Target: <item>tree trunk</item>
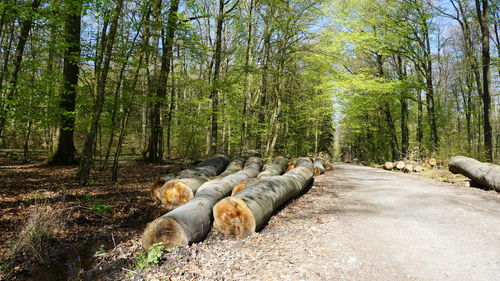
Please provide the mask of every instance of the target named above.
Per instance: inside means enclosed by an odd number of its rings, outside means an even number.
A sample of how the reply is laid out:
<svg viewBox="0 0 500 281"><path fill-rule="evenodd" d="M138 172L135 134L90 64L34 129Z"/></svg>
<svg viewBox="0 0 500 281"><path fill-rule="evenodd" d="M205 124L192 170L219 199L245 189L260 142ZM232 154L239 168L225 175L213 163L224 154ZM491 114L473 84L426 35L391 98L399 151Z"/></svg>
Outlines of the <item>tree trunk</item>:
<svg viewBox="0 0 500 281"><path fill-rule="evenodd" d="M409 140L409 134L408 121L409 117L408 108L408 102L406 90L402 90L400 95L401 111L401 153L403 158L408 158ZM399 79L403 82L406 78L406 73L404 64L402 59L400 55L396 55L397 62L397 66Z"/></svg>
<svg viewBox="0 0 500 281"><path fill-rule="evenodd" d="M425 67L426 95L426 102L428 114L428 120L430 128L431 149L433 153L437 150L439 142L437 130L435 107L434 94L432 62L430 42L429 31L427 26L427 22L428 21L424 20L424 30L423 28L424 36L424 41Z"/></svg>
<svg viewBox="0 0 500 281"><path fill-rule="evenodd" d="M245 60L244 77L245 81L244 88L244 97L242 113L241 128L240 153L244 152L246 148L247 133L248 127L249 109L249 105L251 101L251 81L250 66L252 62L253 35L253 18L254 0L250 0L249 6L248 25L247 40L246 45Z"/></svg>
<svg viewBox="0 0 500 281"><path fill-rule="evenodd" d="M282 176L268 178L254 183L250 185L244 190L233 196L223 199L213 207L214 218L214 228L225 233L239 237L247 236L256 231L262 229L275 210L291 199L301 194L313 182L313 162L308 158L300 158L297 162L296 168Z"/></svg>
<svg viewBox="0 0 500 281"><path fill-rule="evenodd" d="M65 23L65 42L67 46L64 52L64 63L63 72L64 88L60 95L60 102L59 107L61 111L60 117L60 122L57 135L58 137L55 152L49 158L47 162L52 165L71 165L76 163L75 154L76 150L73 139L75 126L75 111L77 90L79 75L80 43L81 18L82 6L81 0L66 0L65 12L67 13Z"/></svg>
<svg viewBox="0 0 500 281"><path fill-rule="evenodd" d="M472 158L461 156L454 156L449 161L449 170L453 173L457 174L461 174L469 178L474 182L480 185L485 188L489 189L493 189L500 193L500 166L489 163L483 163Z"/></svg>
<svg viewBox="0 0 500 281"><path fill-rule="evenodd" d="M246 161L244 169L234 174L227 176L220 180L211 181L204 184L199 188L194 198L184 205L170 212L148 224L144 233L142 243L144 247L147 251L153 243L161 242L166 246L186 245L203 240L210 230L213 220L212 208L217 202L231 193L232 188L240 182L257 176L262 166L261 160L256 157L251 157Z"/></svg>
<svg viewBox="0 0 500 281"><path fill-rule="evenodd" d="M210 153L217 153L218 137L218 122L219 100L219 84L220 72L222 56L222 34L223 26L225 19L225 11L224 13L225 0L219 0L219 11L217 19L216 37L215 41L214 60L214 69L212 81L212 89L210 97L212 102L211 123Z"/></svg>
<svg viewBox="0 0 500 281"><path fill-rule="evenodd" d="M112 21L107 42L105 58L103 62L103 66L97 84L97 97L93 108L93 112L91 122L91 126L86 138L84 145L79 169L77 175L78 180L83 184L87 183L93 161L93 148L96 138L99 125L99 122L103 107L105 98L105 90L107 78L110 66L115 37L116 37L118 22L123 6L123 0L117 0L115 12Z"/></svg>
<svg viewBox="0 0 500 281"><path fill-rule="evenodd" d="M489 0L475 0L478 20L480 25L481 33L482 57L482 82L483 120L483 129L485 149L486 159L491 162L493 161L493 152L492 129L490 117L491 103L490 88L491 81L490 64L491 60L490 56L489 27ZM482 8L480 7L482 2Z"/></svg>
<svg viewBox="0 0 500 281"><path fill-rule="evenodd" d="M396 132L396 131L390 110L389 106L388 104L384 111L386 118L386 120L389 130L390 143L391 145L392 160L396 160L400 158L399 148L398 143Z"/></svg>
<svg viewBox="0 0 500 281"><path fill-rule="evenodd" d="M29 32L33 24L35 10L37 10L42 0L33 0L30 5L31 11L29 11L29 16L23 21L21 25L21 29L16 49L12 73L10 79L10 88L8 92L4 102L4 107L0 111L0 137L2 136L6 121L8 112L10 108L10 103L15 95L16 91L17 91L18 77L22 62L24 53L25 46L28 39Z"/></svg>
<svg viewBox="0 0 500 281"><path fill-rule="evenodd" d="M154 163L160 163L163 158L163 129L161 123L161 110L166 94L167 89L166 84L168 80L173 51L173 45L175 34L177 27L177 13L180 0L172 0L170 6L167 22L166 32L162 27L162 44L163 50L161 60L160 75L159 75L156 87L156 95L151 114L151 130L148 143L147 162ZM159 2L160 7L159 8L161 11L161 0Z"/></svg>

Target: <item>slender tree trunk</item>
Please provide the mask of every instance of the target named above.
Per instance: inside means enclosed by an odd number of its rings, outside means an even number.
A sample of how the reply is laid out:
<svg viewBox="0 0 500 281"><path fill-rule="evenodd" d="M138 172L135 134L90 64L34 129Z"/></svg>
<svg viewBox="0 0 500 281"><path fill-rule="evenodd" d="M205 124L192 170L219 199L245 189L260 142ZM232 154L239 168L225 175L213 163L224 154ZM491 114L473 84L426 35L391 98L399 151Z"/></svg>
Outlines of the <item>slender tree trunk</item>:
<svg viewBox="0 0 500 281"><path fill-rule="evenodd" d="M57 135L57 146L54 153L50 155L47 162L53 165L70 165L76 163L75 154L76 150L73 139L75 124L75 111L77 90L79 75L80 43L81 18L82 6L81 0L66 0L65 12L67 13L65 23L65 42L67 46L64 52L63 82L64 88L60 95L60 102L59 107L61 111L60 117L60 122Z"/></svg>
<svg viewBox="0 0 500 281"><path fill-rule="evenodd" d="M264 56L262 66L261 90L260 97L260 105L258 117L258 131L256 143L256 149L260 151L262 150L262 140L265 136L265 132L263 132L265 127L265 121L266 109L268 93L268 75L269 65L271 46L270 47L272 32L270 27L269 18L273 13L271 10L273 8L269 7L266 13L266 19L264 19L264 35L263 33L264 40L263 45L264 51Z"/></svg>
<svg viewBox="0 0 500 281"><path fill-rule="evenodd" d="M493 153L492 130L490 117L491 103L490 88L491 80L490 65L491 61L490 54L489 29L489 0L475 0L478 20L480 25L481 33L482 59L482 78L483 86L482 90L483 112L483 127L485 150L486 159L491 163L493 160Z"/></svg>
<svg viewBox="0 0 500 281"><path fill-rule="evenodd" d="M78 180L83 184L87 183L90 172L93 162L93 148L96 138L99 125L99 122L105 99L105 89L111 61L115 38L116 37L118 21L122 10L124 0L117 0L114 15L111 24L105 52L105 57L103 61L103 66L97 84L97 97L93 109L90 129L87 134L84 145L79 169L77 175Z"/></svg>
<svg viewBox="0 0 500 281"><path fill-rule="evenodd" d="M30 12L28 17L23 21L21 25L21 29L18 42L16 47L16 51L14 60L12 73L10 79L10 88L5 99L4 106L0 111L0 137L2 136L6 121L8 112L10 108L10 103L15 95L17 91L18 77L22 62L26 43L27 42L29 33L33 24L34 19L34 15L40 4L42 0L34 0L29 4L30 8Z"/></svg>
<svg viewBox="0 0 500 281"><path fill-rule="evenodd" d="M219 101L219 83L221 63L222 51L222 33L225 16L224 8L225 6L225 0L219 0L219 11L217 19L217 23L215 43L214 58L214 68L212 82L212 91L210 97L212 102L211 123L211 131L210 148L210 152L213 154L217 152L218 138L218 123Z"/></svg>
<svg viewBox="0 0 500 281"><path fill-rule="evenodd" d="M425 20L424 31L424 37L425 71L426 93L426 102L428 114L428 119L430 130L431 149L434 153L437 150L439 142L437 130L437 126L436 121L437 117L435 111L434 91L433 80L433 72L430 43L429 32L426 21Z"/></svg>
<svg viewBox="0 0 500 281"><path fill-rule="evenodd" d="M163 50L161 58L161 64L159 78L156 87L156 97L152 107L151 118L151 131L149 136L147 162L156 163L160 163L163 158L163 128L161 122L161 110L164 100L166 97L168 79L173 51L173 45L175 34L177 27L177 13L180 0L173 0L170 4L170 8L167 20L167 28L161 28L162 46ZM161 0L159 2L159 12L161 12Z"/></svg>
<svg viewBox="0 0 500 281"><path fill-rule="evenodd" d="M402 91L400 96L401 110L401 153L403 158L408 158L409 140L409 134L408 121L409 117L408 108L408 100L406 97L406 91ZM397 62L399 79L402 81L406 80L406 75L402 59L400 55L397 55Z"/></svg>
<svg viewBox="0 0 500 281"><path fill-rule="evenodd" d="M244 70L245 74L244 79L245 79L244 90L244 99L242 112L241 129L240 154L246 150L246 143L248 126L249 110L249 104L251 100L251 81L250 66L252 63L253 34L253 18L254 0L250 0L249 6L248 17L248 26L246 47L245 58L245 66Z"/></svg>

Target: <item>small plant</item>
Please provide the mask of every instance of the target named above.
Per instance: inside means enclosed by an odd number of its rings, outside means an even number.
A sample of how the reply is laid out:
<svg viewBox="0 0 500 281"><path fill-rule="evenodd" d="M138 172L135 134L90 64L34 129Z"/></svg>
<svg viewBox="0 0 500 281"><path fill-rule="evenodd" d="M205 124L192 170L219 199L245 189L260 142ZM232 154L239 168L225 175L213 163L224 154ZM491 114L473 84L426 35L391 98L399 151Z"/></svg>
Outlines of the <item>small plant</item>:
<svg viewBox="0 0 500 281"><path fill-rule="evenodd" d="M155 265L159 265L160 263L160 259L163 254L167 249L166 247L161 244L163 243L156 243L151 246L151 247L148 252L141 250L138 255L136 259L134 268L136 271L140 271L152 264Z"/></svg>
<svg viewBox="0 0 500 281"><path fill-rule="evenodd" d="M102 254L106 252L105 249L105 247L102 243L99 248L95 253L94 255L98 255Z"/></svg>
<svg viewBox="0 0 500 281"><path fill-rule="evenodd" d="M86 194L82 196L82 199L85 201L91 201L92 200L92 196L91 196L87 194Z"/></svg>
<svg viewBox="0 0 500 281"><path fill-rule="evenodd" d="M62 210L55 210L49 206L36 206L32 211L27 221L23 226L19 235L19 240L15 243L9 243L13 246L11 252L12 257L16 256L19 252L29 251L36 255L41 260L43 260L43 251L46 246L48 241L55 238L55 233L64 228L64 218L63 220Z"/></svg>
<svg viewBox="0 0 500 281"><path fill-rule="evenodd" d="M108 210L109 212L112 208L111 206L104 204L103 204L99 202L95 202L91 207L90 205L90 210L91 210L99 214L99 215L107 217L107 216L109 216Z"/></svg>

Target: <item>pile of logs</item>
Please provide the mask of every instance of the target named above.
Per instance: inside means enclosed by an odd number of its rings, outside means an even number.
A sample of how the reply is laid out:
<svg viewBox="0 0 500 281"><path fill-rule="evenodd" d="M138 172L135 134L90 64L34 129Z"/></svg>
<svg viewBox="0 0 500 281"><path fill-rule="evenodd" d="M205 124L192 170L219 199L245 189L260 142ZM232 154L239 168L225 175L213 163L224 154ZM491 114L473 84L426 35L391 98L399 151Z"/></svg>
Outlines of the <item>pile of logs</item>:
<svg viewBox="0 0 500 281"><path fill-rule="evenodd" d="M392 162L388 161L384 163L383 168L386 170L397 170L402 171L407 173L416 172L421 172L435 167L437 163L436 159L432 158L430 158L423 162L419 162L406 160L396 161L398 162Z"/></svg>
<svg viewBox="0 0 500 281"><path fill-rule="evenodd" d="M261 171L263 164L259 157L251 157L246 160L240 157L234 158L230 161L224 156L218 155L203 162L194 168L181 172L176 178L169 180L159 180L151 189L151 194L154 199L160 201L163 206L172 210L148 224L144 232L142 242L144 249L148 250L154 243L160 242L166 246L188 245L203 240L211 229L213 223L216 230L240 237L262 229L267 221L278 208L290 200L300 195L312 185L313 176L324 174L326 167L331 167L325 159L319 157L314 160L304 157L291 161L283 157L277 157ZM211 163L214 167L208 168L206 163Z"/></svg>

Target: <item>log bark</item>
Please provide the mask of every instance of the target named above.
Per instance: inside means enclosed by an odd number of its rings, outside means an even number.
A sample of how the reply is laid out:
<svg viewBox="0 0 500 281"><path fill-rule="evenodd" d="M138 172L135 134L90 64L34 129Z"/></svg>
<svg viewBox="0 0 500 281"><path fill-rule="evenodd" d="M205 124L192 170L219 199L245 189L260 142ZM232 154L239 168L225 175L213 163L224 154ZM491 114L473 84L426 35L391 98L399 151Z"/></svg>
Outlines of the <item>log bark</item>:
<svg viewBox="0 0 500 281"><path fill-rule="evenodd" d="M386 170L390 170L394 169L395 165L393 162L388 161L384 163L384 169Z"/></svg>
<svg viewBox="0 0 500 281"><path fill-rule="evenodd" d="M265 177L280 175L284 173L286 169L289 162L289 159L279 156L273 160L273 162L266 167L265 170L258 174L257 178L262 179L267 178Z"/></svg>
<svg viewBox="0 0 500 281"><path fill-rule="evenodd" d="M500 166L489 163L484 163L474 159L462 156L454 156L449 161L449 169L451 173L457 174L461 174L469 178L474 182L479 184L483 187L489 189L493 189L500 193Z"/></svg>
<svg viewBox="0 0 500 281"><path fill-rule="evenodd" d="M324 173L325 171L325 160L321 157L317 157L314 162L313 164L314 168L314 176L318 176Z"/></svg>
<svg viewBox="0 0 500 281"><path fill-rule="evenodd" d="M287 201L301 194L304 189L313 181L313 174L314 170L312 161L308 158L301 158L296 161L295 168L289 172L282 176L278 176L270 177L252 184L247 188L236 195L223 199L214 206L214 228L224 233L239 237L246 236L263 228L265 224L275 211Z"/></svg>
<svg viewBox="0 0 500 281"><path fill-rule="evenodd" d="M148 224L144 233L142 243L144 248L148 250L153 243L160 242L166 246L188 245L203 240L210 230L213 220L212 207L220 200L231 193L234 186L243 181L257 176L262 166L262 161L256 157L251 157L246 162L243 170L227 176L222 179L207 182L200 187L192 200Z"/></svg>
<svg viewBox="0 0 500 281"><path fill-rule="evenodd" d="M273 176L281 175L286 169L288 167L289 159L279 156L271 163L265 166L265 167L264 171L260 172L258 175L255 179L250 179L242 182L235 186L232 191L231 196L245 189L250 184L256 181L256 180L263 179Z"/></svg>
<svg viewBox="0 0 500 281"><path fill-rule="evenodd" d="M224 172L220 174L221 177L225 177L226 176L242 170L243 166L245 162L245 158L241 157L236 157L232 159L227 166Z"/></svg>
<svg viewBox="0 0 500 281"><path fill-rule="evenodd" d="M223 172L227 165L229 161L228 157L224 155L218 154L213 157L206 160L192 168L181 171L176 178L193 178L199 176L204 176L211 177L216 176Z"/></svg>

